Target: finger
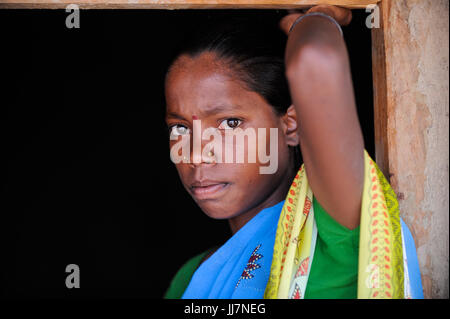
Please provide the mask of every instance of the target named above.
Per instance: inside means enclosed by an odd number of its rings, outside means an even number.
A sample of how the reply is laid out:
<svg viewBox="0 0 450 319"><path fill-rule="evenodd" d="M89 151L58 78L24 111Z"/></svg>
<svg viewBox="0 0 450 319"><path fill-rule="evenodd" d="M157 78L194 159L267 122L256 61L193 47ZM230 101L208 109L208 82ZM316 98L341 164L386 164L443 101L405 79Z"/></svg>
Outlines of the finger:
<svg viewBox="0 0 450 319"><path fill-rule="evenodd" d="M336 6L334 7L336 16L338 20L341 25L348 25L350 22L352 18L352 11L342 7Z"/></svg>
<svg viewBox="0 0 450 319"><path fill-rule="evenodd" d="M292 25L298 17L299 17L305 14L297 13L293 13L286 16L281 19L279 25L282 30L287 34L288 34L290 29Z"/></svg>
<svg viewBox="0 0 450 319"><path fill-rule="evenodd" d="M300 9L288 9L287 12L290 13L299 13L306 14L306 12L313 6L309 6L307 7L303 7Z"/></svg>
<svg viewBox="0 0 450 319"><path fill-rule="evenodd" d="M352 20L352 11L350 10L348 10L348 13L346 18L342 23L343 26L345 26L349 25Z"/></svg>
<svg viewBox="0 0 450 319"><path fill-rule="evenodd" d="M308 13L313 12L322 12L328 14L332 17L341 25L347 25L351 22L352 16L351 10L345 8L332 5L317 5L308 10Z"/></svg>

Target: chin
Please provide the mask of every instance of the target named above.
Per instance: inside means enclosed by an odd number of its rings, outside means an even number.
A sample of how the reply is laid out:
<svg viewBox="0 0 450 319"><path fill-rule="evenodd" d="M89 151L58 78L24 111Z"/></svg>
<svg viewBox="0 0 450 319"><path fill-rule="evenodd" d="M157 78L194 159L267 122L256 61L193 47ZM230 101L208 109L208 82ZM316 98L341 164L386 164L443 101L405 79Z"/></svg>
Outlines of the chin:
<svg viewBox="0 0 450 319"><path fill-rule="evenodd" d="M199 202L197 202L200 208L207 216L211 218L220 220L224 219L228 219L234 216L234 211L230 210L225 203L221 202L219 202L213 203L212 201L208 203L208 201L204 201L203 203Z"/></svg>

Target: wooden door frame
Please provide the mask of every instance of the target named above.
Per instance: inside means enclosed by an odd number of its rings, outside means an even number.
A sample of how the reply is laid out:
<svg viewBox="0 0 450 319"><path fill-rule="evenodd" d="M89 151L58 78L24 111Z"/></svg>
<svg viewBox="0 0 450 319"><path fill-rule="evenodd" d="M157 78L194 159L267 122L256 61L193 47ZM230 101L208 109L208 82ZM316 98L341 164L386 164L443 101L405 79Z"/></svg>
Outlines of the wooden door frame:
<svg viewBox="0 0 450 319"><path fill-rule="evenodd" d="M361 9L365 8L370 4L375 4L380 2L380 0L0 0L0 8L25 8L58 9L65 8L70 4L74 4L78 5L80 9L178 9L290 9L307 7L319 4L326 4L337 5L353 9Z"/></svg>

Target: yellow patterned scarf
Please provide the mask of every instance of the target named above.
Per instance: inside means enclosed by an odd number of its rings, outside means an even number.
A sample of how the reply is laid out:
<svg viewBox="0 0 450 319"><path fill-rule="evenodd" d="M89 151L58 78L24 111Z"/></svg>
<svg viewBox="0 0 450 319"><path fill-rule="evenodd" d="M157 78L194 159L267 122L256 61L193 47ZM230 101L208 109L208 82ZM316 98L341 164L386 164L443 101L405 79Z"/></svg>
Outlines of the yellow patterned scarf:
<svg viewBox="0 0 450 319"><path fill-rule="evenodd" d="M404 298L405 287L404 278L404 266L405 262L403 254L400 219L397 199L393 190L374 161L369 156L364 150L365 167L363 196L361 208L357 297L365 299L380 298ZM263 298L276 298L281 299L303 297L306 290L307 281L312 263L317 232L314 219L314 212L312 203L313 195L303 165L294 180L289 191L278 222L270 275Z"/></svg>

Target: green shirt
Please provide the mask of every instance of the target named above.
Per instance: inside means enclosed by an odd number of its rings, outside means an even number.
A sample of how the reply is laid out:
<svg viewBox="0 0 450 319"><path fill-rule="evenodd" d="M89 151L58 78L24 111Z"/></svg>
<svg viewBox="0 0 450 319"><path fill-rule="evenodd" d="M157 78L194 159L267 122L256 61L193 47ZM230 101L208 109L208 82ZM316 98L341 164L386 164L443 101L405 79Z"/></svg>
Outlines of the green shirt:
<svg viewBox="0 0 450 319"><path fill-rule="evenodd" d="M352 231L340 224L331 217L316 200L315 196L313 202L314 208L314 212L318 233L315 250L307 285L305 296L306 299L353 299L357 297L358 249L359 251L359 226Z"/></svg>
<svg viewBox="0 0 450 319"><path fill-rule="evenodd" d="M359 249L359 226L353 230L350 230L336 222L323 208L314 197L313 202L314 212L318 233L314 255L306 290L305 299L352 299L357 297L358 247ZM176 299L181 298L190 281L192 276L204 258L211 251L209 250L192 258L182 266L173 279L164 297L168 299Z"/></svg>

